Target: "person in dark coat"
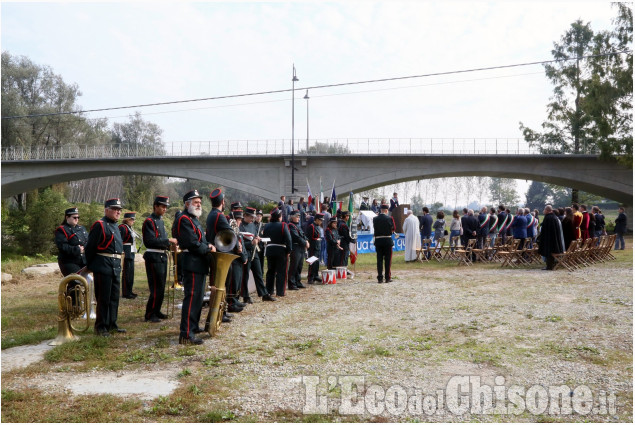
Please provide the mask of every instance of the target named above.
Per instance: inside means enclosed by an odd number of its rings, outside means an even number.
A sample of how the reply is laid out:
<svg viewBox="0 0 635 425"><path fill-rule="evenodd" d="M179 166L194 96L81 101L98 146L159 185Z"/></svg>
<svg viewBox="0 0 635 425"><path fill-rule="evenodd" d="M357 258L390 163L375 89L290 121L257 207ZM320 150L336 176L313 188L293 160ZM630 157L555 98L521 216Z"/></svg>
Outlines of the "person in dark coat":
<svg viewBox="0 0 635 425"><path fill-rule="evenodd" d="M340 245L342 249L340 252L340 257L339 266L348 267L349 262L350 250L350 244L355 242L355 239L352 238L349 227L347 223L350 217L350 211L343 211L341 214L341 218L338 222L338 233L340 237Z"/></svg>
<svg viewBox="0 0 635 425"><path fill-rule="evenodd" d="M505 210L504 204L503 206L502 204L498 206L498 212L497 216L498 220L497 228L497 232L499 235L503 244L506 240L506 233L508 216Z"/></svg>
<svg viewBox="0 0 635 425"><path fill-rule="evenodd" d="M627 230L627 218L625 214L625 209L622 207L620 207L618 216L615 221L615 232L617 235L614 250L625 250L625 242L623 237Z"/></svg>
<svg viewBox="0 0 635 425"><path fill-rule="evenodd" d="M417 217L419 221L419 228L421 235L421 248L427 248L423 242L426 239L431 239L433 219L429 212L428 207L423 207L422 210L423 215ZM426 255L428 254L426 251Z"/></svg>
<svg viewBox="0 0 635 425"><path fill-rule="evenodd" d="M153 213L146 218L142 226L142 234L143 240L146 250L143 255L150 295L147 303L144 317L145 321L157 323L162 319L166 319L168 316L161 312L161 309L164 298L167 275L167 266L170 244L176 245L177 241L176 238L168 238L163 217L169 205L169 198L165 196L156 196L153 205Z"/></svg>
<svg viewBox="0 0 635 425"><path fill-rule="evenodd" d="M598 206L593 206L592 211L595 217L595 237L600 237L604 235L605 233L605 220L604 216Z"/></svg>
<svg viewBox="0 0 635 425"><path fill-rule="evenodd" d="M574 216L573 211L571 207L565 207L564 210L564 217L562 221L562 225L564 242L564 247L565 251L568 249L572 241L576 239L576 227L574 223Z"/></svg>
<svg viewBox="0 0 635 425"><path fill-rule="evenodd" d="M312 223L308 224L306 233L309 243L309 247L308 256L318 258L309 267L307 282L312 285L315 282L322 282L321 276L319 276L319 267L320 263L319 259L321 250L321 246L323 234L322 221L324 217L321 213L316 214Z"/></svg>
<svg viewBox="0 0 635 425"><path fill-rule="evenodd" d="M86 266L85 248L88 238L88 233L84 227L78 224L80 216L77 207L73 207L65 210L65 219L58 228L54 231L55 243L58 249L58 264L63 277L77 272Z"/></svg>
<svg viewBox="0 0 635 425"><path fill-rule="evenodd" d="M205 290L205 280L209 270L210 259L208 254L216 250L213 244L209 243L198 219L202 213L202 197L197 190L193 190L183 195L184 209L172 226L182 253L184 277L183 285L184 289L184 297L182 305L179 340L179 344L193 344L198 345L203 344L203 340L197 337L197 333L203 332L199 325Z"/></svg>
<svg viewBox="0 0 635 425"><path fill-rule="evenodd" d="M477 232L477 240L478 238L477 246L479 249L483 249L487 237L489 232L489 227L490 217L487 210L487 207L482 207L478 216L477 219L479 223L479 229Z"/></svg>
<svg viewBox="0 0 635 425"><path fill-rule="evenodd" d="M122 298L133 299L137 297L137 294L132 291L134 283L134 266L136 251L136 243L135 239L138 237L136 233L133 229L134 222L136 221L136 212L128 212L124 214L123 223L118 226L123 241L124 257L122 272L121 287L121 294Z"/></svg>
<svg viewBox="0 0 635 425"><path fill-rule="evenodd" d="M287 223L281 221L282 212L276 208L270 212L270 222L264 227L264 237L270 239L266 249L266 254L268 267L266 277L266 288L269 294L273 294L275 285L276 295L280 297L285 296L286 292L286 285L288 261L292 248L291 237Z"/></svg>
<svg viewBox="0 0 635 425"><path fill-rule="evenodd" d="M264 250L264 247L260 248L259 227L265 227L256 224L254 221L257 216L257 211L255 208L247 207L244 214L244 218L239 228L241 232L246 232L252 234L252 238L245 237L244 242L248 260L243 270L243 277L241 287L241 295L245 303L251 303L251 298L248 291L249 271L252 272L258 296L264 301L275 301L275 298L268 293L263 278L264 277L259 257L258 258L259 251L254 252L256 248Z"/></svg>
<svg viewBox="0 0 635 425"><path fill-rule="evenodd" d="M527 237L527 221L524 215L524 209L519 208L513 218L511 225L513 238L522 240L519 242L518 249L522 249L524 245L524 241Z"/></svg>
<svg viewBox="0 0 635 425"><path fill-rule="evenodd" d="M390 215L399 205L398 196L399 195L395 192L390 200L390 205L389 209Z"/></svg>
<svg viewBox="0 0 635 425"><path fill-rule="evenodd" d="M546 205L544 212L544 216L538 241L540 254L544 257L547 266L542 270L552 270L555 264L555 260L552 254L558 254L565 251L565 246L562 227L562 224L554 212L551 205Z"/></svg>
<svg viewBox="0 0 635 425"><path fill-rule="evenodd" d="M104 217L92 224L85 250L88 270L93 271L96 303L96 317L94 328L96 334L105 337L110 336L110 332L126 333L125 329L119 328L117 323L120 288L121 261L123 250L123 244L117 224L121 213L122 206L118 197L105 201Z"/></svg>
<svg viewBox="0 0 635 425"><path fill-rule="evenodd" d="M306 252L309 247L309 243L299 223L301 213L297 210L295 210L290 213L289 229L292 242L292 249L289 260L288 279L288 289L291 290L306 288L301 282L301 275Z"/></svg>
<svg viewBox="0 0 635 425"><path fill-rule="evenodd" d="M387 204L382 204L380 208L380 214L373 218L374 236L374 242L377 258L377 274L378 283L382 283L385 275L385 282L391 282L391 268L393 245L392 235L395 230L395 223L393 218L388 216L388 210L389 208Z"/></svg>
<svg viewBox="0 0 635 425"><path fill-rule="evenodd" d="M337 228L337 217L332 217L329 222L328 226L325 231L325 239L327 247L327 269L335 269L340 263L340 258L342 249L340 243L341 245L340 237Z"/></svg>

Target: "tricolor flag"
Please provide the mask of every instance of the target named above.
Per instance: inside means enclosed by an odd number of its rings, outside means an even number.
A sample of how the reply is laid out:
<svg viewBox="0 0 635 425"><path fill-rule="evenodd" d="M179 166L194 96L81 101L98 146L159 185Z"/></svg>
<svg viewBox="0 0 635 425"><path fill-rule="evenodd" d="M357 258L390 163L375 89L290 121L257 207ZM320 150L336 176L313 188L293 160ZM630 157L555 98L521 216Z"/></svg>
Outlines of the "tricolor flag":
<svg viewBox="0 0 635 425"><path fill-rule="evenodd" d="M308 205L311 205L313 203L313 199L309 183L307 178L307 183L308 201Z"/></svg>
<svg viewBox="0 0 635 425"><path fill-rule="evenodd" d="M352 222L353 212L354 207L353 204L353 193L351 190L349 193L349 199L348 210L350 214L349 217L347 224L348 227L350 228Z"/></svg>
<svg viewBox="0 0 635 425"><path fill-rule="evenodd" d="M357 241L355 240L349 243L350 260L351 264L355 264L357 256ZM353 193L351 190L349 193L349 199L348 210L350 214L347 224L350 230L352 223L353 211L354 207L353 200Z"/></svg>
<svg viewBox="0 0 635 425"><path fill-rule="evenodd" d="M331 199L330 198L331 203L330 208L331 206L331 212L332 216L335 216L336 214L337 209L336 200L337 198L334 186L335 182L335 179L332 186Z"/></svg>
<svg viewBox="0 0 635 425"><path fill-rule="evenodd" d="M321 205L324 201L324 197L322 185L322 179L320 175L320 196L317 203L318 204L316 210L318 211L316 212L321 212Z"/></svg>

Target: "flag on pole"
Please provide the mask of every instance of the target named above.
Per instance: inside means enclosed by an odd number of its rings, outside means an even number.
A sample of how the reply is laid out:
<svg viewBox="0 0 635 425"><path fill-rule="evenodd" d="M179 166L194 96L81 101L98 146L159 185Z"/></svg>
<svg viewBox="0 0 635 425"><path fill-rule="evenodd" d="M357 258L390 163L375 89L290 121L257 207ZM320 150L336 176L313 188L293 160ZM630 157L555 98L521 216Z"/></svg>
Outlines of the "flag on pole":
<svg viewBox="0 0 635 425"><path fill-rule="evenodd" d="M335 178L333 184L332 189L330 202L331 202L330 208L331 206L331 212L332 216L335 216L336 214L337 209L336 200L337 198L334 186L335 182Z"/></svg>
<svg viewBox="0 0 635 425"><path fill-rule="evenodd" d="M311 192L309 183L307 178L307 183L308 201L308 205L312 205L313 201L312 193Z"/></svg>
<svg viewBox="0 0 635 425"><path fill-rule="evenodd" d="M349 256L351 264L355 264L357 256L357 241L355 240L349 243ZM353 193L351 190L349 193L349 199L348 210L350 214L347 224L350 230L352 224L354 207L353 200ZM356 235L356 230L355 233Z"/></svg>
<svg viewBox="0 0 635 425"><path fill-rule="evenodd" d="M322 179L320 175L320 197L318 200L316 207L317 212L321 212L321 208L320 206L324 201L324 197L322 185Z"/></svg>
<svg viewBox="0 0 635 425"><path fill-rule="evenodd" d="M349 199L348 210L350 214L349 217L347 224L348 227L350 228L352 222L353 210L354 209L353 202L353 193L351 190L349 193Z"/></svg>

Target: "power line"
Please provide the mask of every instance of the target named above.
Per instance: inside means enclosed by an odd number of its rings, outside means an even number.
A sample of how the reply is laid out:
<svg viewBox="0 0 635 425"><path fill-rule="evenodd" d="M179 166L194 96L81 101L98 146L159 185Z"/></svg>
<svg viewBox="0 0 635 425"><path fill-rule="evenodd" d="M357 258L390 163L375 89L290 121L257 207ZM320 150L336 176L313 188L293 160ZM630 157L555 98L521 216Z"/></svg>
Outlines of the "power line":
<svg viewBox="0 0 635 425"><path fill-rule="evenodd" d="M611 56L626 53L632 53L631 49L622 51L571 58L548 60L496 66L441 72L389 78L330 84L314 86L301 87L297 89L298 91L307 90L312 90L336 87L375 83L419 78L476 72L500 69L538 65L599 57ZM2 117L2 119L9 119L28 118L63 115L71 115L92 112L98 112L114 110L128 109L177 104L216 100L281 93L289 92L293 89L267 90L266 91L202 98L174 101L160 102L144 104L105 108L92 109L83 111L76 111L16 116Z"/></svg>

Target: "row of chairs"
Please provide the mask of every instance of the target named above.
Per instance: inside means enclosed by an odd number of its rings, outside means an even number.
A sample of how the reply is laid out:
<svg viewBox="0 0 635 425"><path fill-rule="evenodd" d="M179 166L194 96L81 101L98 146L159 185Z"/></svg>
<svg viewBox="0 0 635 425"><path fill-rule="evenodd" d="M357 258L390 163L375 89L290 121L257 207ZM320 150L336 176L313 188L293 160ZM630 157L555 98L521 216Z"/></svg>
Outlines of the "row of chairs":
<svg viewBox="0 0 635 425"><path fill-rule="evenodd" d="M572 241L569 247L564 253L558 254L552 254L556 261L554 266L554 270L563 267L570 271L572 271L578 268L588 266L598 262L604 262L616 259L611 253L617 235L613 234L608 236L589 238L585 240L580 239Z"/></svg>

